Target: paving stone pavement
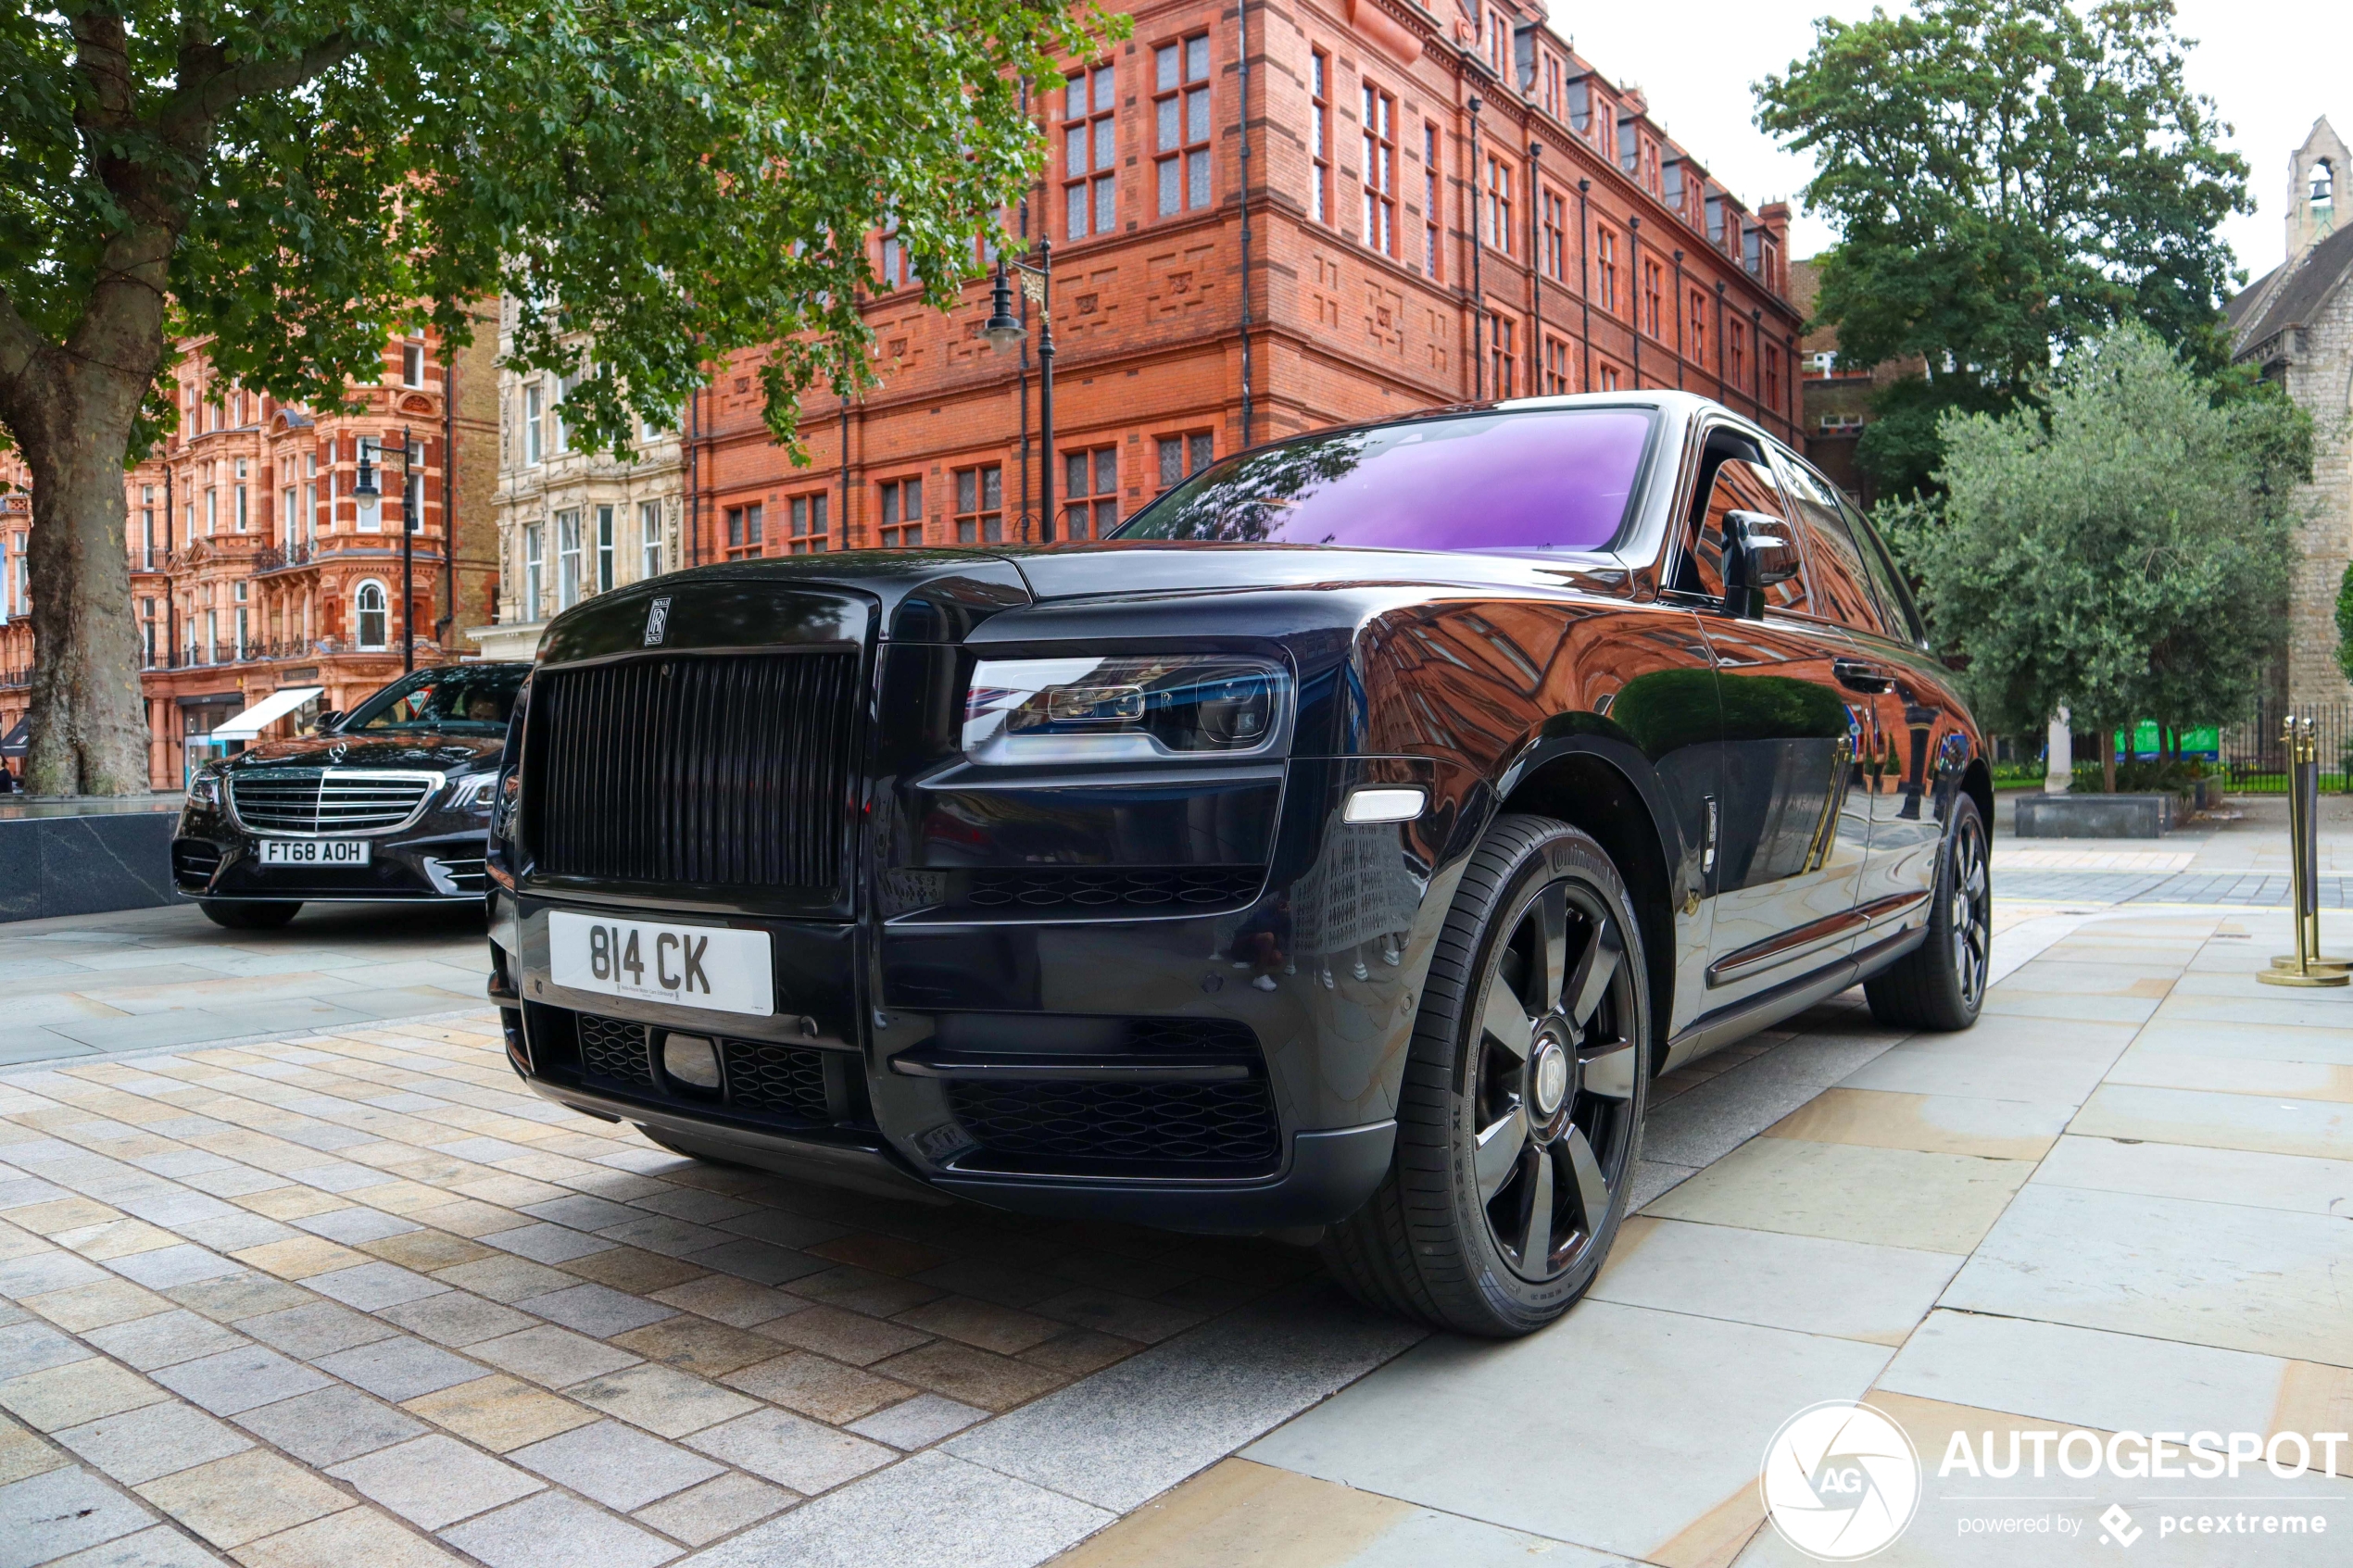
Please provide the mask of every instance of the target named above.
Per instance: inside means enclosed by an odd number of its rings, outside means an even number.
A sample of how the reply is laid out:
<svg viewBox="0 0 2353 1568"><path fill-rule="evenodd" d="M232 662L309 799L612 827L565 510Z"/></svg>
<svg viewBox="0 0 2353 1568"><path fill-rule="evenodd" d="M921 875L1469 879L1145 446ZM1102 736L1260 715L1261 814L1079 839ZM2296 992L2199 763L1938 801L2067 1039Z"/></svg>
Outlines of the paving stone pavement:
<svg viewBox="0 0 2353 1568"><path fill-rule="evenodd" d="M0 1562L42 1563L107 1543L112 1561L307 1562L648 1563L728 1541L929 1451L921 1486L1012 1512L984 1560L1036 1562L1114 1517L1101 1505L941 1453L936 1446L1075 1385L1097 1389L1080 1442L1035 1436L1032 1458L1096 1465L1139 1407L1185 1383L1205 1424L1158 1424L1157 1491L1351 1381L1421 1336L1342 1302L1299 1248L881 1201L686 1160L530 1095L506 1067L487 1009L463 1018L18 1070L0 1081ZM804 1514L779 1537L867 1531L876 1503ZM971 1522L950 1508L939 1540L963 1539ZM1125 1386L1088 1378L1123 1362L1139 1369Z"/></svg>
<svg viewBox="0 0 2353 1568"><path fill-rule="evenodd" d="M1345 1303L1296 1248L886 1202L685 1160L528 1094L506 1068L487 1009L455 1019L19 1069L0 1081L0 1499L11 1562L44 1562L103 1545L125 1562L662 1562L707 1548L710 1562L1038 1563L1398 1357L1425 1336ZM1671 1185L1894 1044L1848 998L1662 1082L1655 1136L1692 1163L1647 1167L1648 1186Z"/></svg>
<svg viewBox="0 0 2353 1568"><path fill-rule="evenodd" d="M483 999L486 949L478 906L309 905L280 931L231 933L213 926L192 902L108 914L0 923L0 984L8 997L7 1028L0 1033L0 1064L187 1045L280 1038L305 1030L357 1026L476 1008Z"/></svg>
<svg viewBox="0 0 2353 1568"><path fill-rule="evenodd" d="M1988 1016L1967 1035L1910 1037L1876 1028L1854 993L1658 1082L1629 1229L1591 1298L1548 1333L1505 1347L1432 1337L1348 1305L1296 1248L882 1201L687 1160L531 1096L506 1069L489 1010L18 1067L0 1083L0 1563L661 1563L1109 1568L1422 1564L1793 1562L1758 1519L1755 1459L1773 1426L1813 1399L1869 1394L1935 1455L1956 1429L2039 1423L2270 1432L2353 1426L2353 1343L2334 1282L2353 1261L2353 997L2259 989L2246 972L2283 941L2284 920L2264 910L2002 903ZM1944 1499L1889 1556L1892 1562L2010 1562L1999 1544L1956 1542ZM2308 1479L2346 1530L2345 1482Z"/></svg>
<svg viewBox="0 0 2353 1568"><path fill-rule="evenodd" d="M2007 899L2101 904L2183 904L2285 908L2291 889L2284 797L2233 796L2218 812L2192 818L2158 840L2072 840L2017 839L2011 830L2014 814L2004 808L2018 796L2011 792L1997 800L1993 868L1997 894ZM2319 802L2319 874L2314 887L2318 908L2335 910L2353 903L2353 796L2326 795Z"/></svg>
<svg viewBox="0 0 2353 1568"><path fill-rule="evenodd" d="M1763 1521L1758 1460L1780 1424L1818 1400L1865 1399L1903 1426L1927 1467L1918 1515L1878 1561L1912 1568L2116 1562L2100 1514L2113 1503L2136 1521L2137 1558L2204 1568L2341 1563L2353 1518L2353 1442L2334 1449L2334 1472L2218 1479L1939 1478L1952 1442L2044 1431L2247 1434L2266 1446L2279 1435L2353 1431L2353 1317L2344 1296L2353 1240L2353 992L2272 990L2252 975L2287 936L2284 914L2179 906L2058 914L2029 906L1997 909L1997 985L1973 1031L1889 1040L1833 1008L1663 1081L1648 1139L1650 1196L1585 1300L1546 1333L1503 1347L1433 1336L1057 1559L1056 1568L1396 1568L1423 1563L1795 1567L1807 1562ZM2299 1535L2158 1535L2162 1520L2194 1515L2321 1520ZM1985 1519L2021 1519L2026 1534L1976 1528Z"/></svg>

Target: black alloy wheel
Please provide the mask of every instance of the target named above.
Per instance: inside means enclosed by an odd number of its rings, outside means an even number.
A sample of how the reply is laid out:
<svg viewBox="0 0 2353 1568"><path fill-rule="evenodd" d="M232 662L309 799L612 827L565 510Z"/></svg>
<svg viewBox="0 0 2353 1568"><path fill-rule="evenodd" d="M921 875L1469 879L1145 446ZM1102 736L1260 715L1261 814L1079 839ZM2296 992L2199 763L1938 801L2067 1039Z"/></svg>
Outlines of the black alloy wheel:
<svg viewBox="0 0 2353 1568"><path fill-rule="evenodd" d="M1324 1254L1341 1282L1366 1302L1459 1332L1497 1337L1529 1334L1567 1311L1597 1274L1624 1215L1648 1093L1649 986L1638 919L1623 880L1599 844L1579 830L1551 819L1514 814L1498 820L1467 865L1431 964L1401 1095L1398 1143L1390 1173L1365 1209L1328 1232Z"/></svg>
<svg viewBox="0 0 2353 1568"><path fill-rule="evenodd" d="M1972 1027L1982 1007L1990 973L1990 858L1985 822L1972 797L1956 792L1927 932L1921 946L1864 984L1874 1020L1883 1025L1945 1032Z"/></svg>
<svg viewBox="0 0 2353 1568"><path fill-rule="evenodd" d="M1478 1115L1473 1157L1480 1202L1496 1249L1523 1279L1545 1284L1575 1270L1607 1229L1615 1194L1626 1176L1639 1049L1625 1031L1634 1009L1621 929L1591 886L1572 876L1537 884L1515 916L1510 937L1495 949L1486 981L1471 1100Z"/></svg>

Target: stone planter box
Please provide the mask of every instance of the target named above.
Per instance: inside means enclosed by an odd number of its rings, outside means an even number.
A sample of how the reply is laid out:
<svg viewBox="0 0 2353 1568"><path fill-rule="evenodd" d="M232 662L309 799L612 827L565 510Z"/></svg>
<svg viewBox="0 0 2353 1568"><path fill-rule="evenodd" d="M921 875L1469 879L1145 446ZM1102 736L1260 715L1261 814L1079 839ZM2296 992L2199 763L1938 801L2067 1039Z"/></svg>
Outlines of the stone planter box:
<svg viewBox="0 0 2353 1568"><path fill-rule="evenodd" d="M2013 808L2015 832L2019 837L2070 838L2157 838L2172 826L2178 803L2171 794L2110 795L2099 794L2055 796L2040 793L2024 795Z"/></svg>
<svg viewBox="0 0 2353 1568"><path fill-rule="evenodd" d="M180 802L174 797L153 803L10 801L0 812L0 922L162 906L180 901L171 883L170 854Z"/></svg>

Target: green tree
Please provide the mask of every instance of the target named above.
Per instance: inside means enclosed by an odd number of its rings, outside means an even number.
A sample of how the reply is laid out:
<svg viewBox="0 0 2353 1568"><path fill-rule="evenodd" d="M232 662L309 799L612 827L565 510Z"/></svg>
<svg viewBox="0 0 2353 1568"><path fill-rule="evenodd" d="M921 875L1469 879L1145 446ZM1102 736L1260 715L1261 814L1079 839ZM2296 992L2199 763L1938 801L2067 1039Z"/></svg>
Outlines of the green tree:
<svg viewBox="0 0 2353 1568"><path fill-rule="evenodd" d="M1881 394L1857 458L1885 494L1914 494L1937 465L1940 420L1949 410L1997 412L2032 395L2057 353L2122 320L2140 320L2210 370L2225 360L2220 312L2235 273L2216 225L2230 212L2250 210L2244 161L2220 144L2229 133L2209 101L2186 88L2171 0L1920 0L1909 12L1851 23L1822 19L1810 55L1757 84L1760 126L1817 160L1805 200L1842 235L1821 260L1818 318L1838 329L1842 363L1857 368L1909 359L1923 369Z"/></svg>
<svg viewBox="0 0 2353 1568"><path fill-rule="evenodd" d="M2340 667L2349 680L2353 680L2353 564L2349 564L2341 581L2335 607L2335 624L2340 638L2335 654Z"/></svg>
<svg viewBox="0 0 2353 1568"><path fill-rule="evenodd" d="M2260 632L2282 619L2298 520L2290 495L2310 468L2310 420L2277 395L2225 395L2136 321L2072 349L2048 389L2046 408L1944 418L1944 497L1881 508L1946 649L1967 657L1966 683L1980 714L1995 730L2029 734L2067 705L2079 730L2099 734L2105 785L2114 789L2113 732L2147 716L2175 729L2236 718L2254 697L2271 643Z"/></svg>
<svg viewBox="0 0 2353 1568"><path fill-rule="evenodd" d="M796 394L822 378L847 391L863 383L870 348L856 300L872 282L867 236L892 224L937 304L948 304L1043 157L1022 85L1125 30L1091 6L1049 0L71 0L0 12L0 430L21 449L32 474L31 572L37 646L28 773L34 791L121 793L146 787L146 746L124 546L122 474L174 417L158 389L174 338L199 334L220 371L290 402L333 407L352 378L376 382L387 332L426 322L462 344L472 302L504 290L521 302L515 361L526 369L574 370L567 338L594 333L596 363L565 405L585 443L627 448L631 415L672 416L711 360L759 345L770 426L788 439Z"/></svg>

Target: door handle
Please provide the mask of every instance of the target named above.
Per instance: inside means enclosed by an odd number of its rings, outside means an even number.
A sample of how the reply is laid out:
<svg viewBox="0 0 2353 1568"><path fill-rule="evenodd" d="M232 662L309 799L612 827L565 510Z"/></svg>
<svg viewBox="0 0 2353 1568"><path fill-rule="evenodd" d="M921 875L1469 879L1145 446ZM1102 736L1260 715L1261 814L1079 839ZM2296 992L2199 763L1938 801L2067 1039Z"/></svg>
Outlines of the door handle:
<svg viewBox="0 0 2353 1568"><path fill-rule="evenodd" d="M1892 676L1881 667L1863 660L1841 658L1832 661L1833 675L1841 684L1854 691L1875 694L1889 691L1894 684Z"/></svg>

